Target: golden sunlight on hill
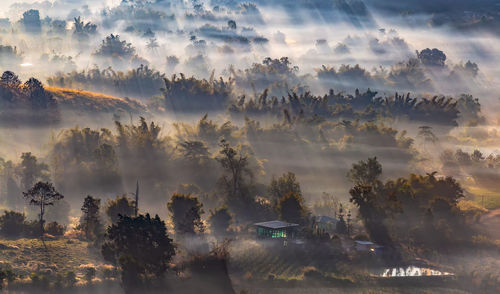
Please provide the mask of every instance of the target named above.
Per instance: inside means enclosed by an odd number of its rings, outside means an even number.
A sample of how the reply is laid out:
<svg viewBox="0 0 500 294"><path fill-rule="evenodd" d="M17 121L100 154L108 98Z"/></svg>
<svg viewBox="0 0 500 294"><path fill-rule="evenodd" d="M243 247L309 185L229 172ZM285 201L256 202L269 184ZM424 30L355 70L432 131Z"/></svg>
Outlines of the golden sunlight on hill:
<svg viewBox="0 0 500 294"><path fill-rule="evenodd" d="M104 94L81 90L52 87L45 87L46 91L50 92L62 107L68 109L79 111L102 112L114 112L120 109L127 112L138 113L146 112L146 107L138 101L127 98L121 98Z"/></svg>

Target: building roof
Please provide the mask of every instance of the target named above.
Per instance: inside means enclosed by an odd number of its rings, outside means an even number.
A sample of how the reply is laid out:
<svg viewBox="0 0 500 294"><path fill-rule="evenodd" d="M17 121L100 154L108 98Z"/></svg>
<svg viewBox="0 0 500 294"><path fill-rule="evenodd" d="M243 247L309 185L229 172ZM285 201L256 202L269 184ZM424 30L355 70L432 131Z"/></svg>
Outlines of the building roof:
<svg viewBox="0 0 500 294"><path fill-rule="evenodd" d="M273 220L275 221L270 221L257 223L253 224L256 226L268 228L273 229L277 229L290 227L294 227L299 226L298 224L290 223L285 222L277 220Z"/></svg>
<svg viewBox="0 0 500 294"><path fill-rule="evenodd" d="M360 241L356 240L355 243L361 245L373 246L375 248L380 248L384 247L384 246L374 243L370 241Z"/></svg>
<svg viewBox="0 0 500 294"><path fill-rule="evenodd" d="M362 241L356 240L355 243L362 245L374 245L376 244L370 241Z"/></svg>
<svg viewBox="0 0 500 294"><path fill-rule="evenodd" d="M327 216L316 216L316 222L321 223L335 223L339 221L338 219Z"/></svg>

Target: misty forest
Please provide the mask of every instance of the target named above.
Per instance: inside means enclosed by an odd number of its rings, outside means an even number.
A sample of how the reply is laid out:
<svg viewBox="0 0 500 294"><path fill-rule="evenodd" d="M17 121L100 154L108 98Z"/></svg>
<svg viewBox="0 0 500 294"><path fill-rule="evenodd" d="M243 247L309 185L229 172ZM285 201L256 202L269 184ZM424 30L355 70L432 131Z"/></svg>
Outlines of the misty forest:
<svg viewBox="0 0 500 294"><path fill-rule="evenodd" d="M341 293L500 293L500 66L500 2L493 0L268 0L0 0L0 293L208 293L258 294Z"/></svg>

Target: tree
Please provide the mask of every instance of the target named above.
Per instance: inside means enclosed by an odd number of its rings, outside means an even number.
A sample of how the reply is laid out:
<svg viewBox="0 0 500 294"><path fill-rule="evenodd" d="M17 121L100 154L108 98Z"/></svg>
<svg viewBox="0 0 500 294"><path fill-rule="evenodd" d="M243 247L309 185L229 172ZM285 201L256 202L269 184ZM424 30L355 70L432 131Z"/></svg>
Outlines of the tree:
<svg viewBox="0 0 500 294"><path fill-rule="evenodd" d="M13 72L11 71L5 71L2 75L0 79L0 81L11 86L15 87L19 87L19 86L21 83L18 76Z"/></svg>
<svg viewBox="0 0 500 294"><path fill-rule="evenodd" d="M437 142L438 140L438 139L433 132L431 126L419 126L419 131L417 135L417 137L423 138L424 142L429 142L433 144Z"/></svg>
<svg viewBox="0 0 500 294"><path fill-rule="evenodd" d="M20 209L24 204L21 197L19 197L22 193L17 182L15 178L16 172L16 167L14 163L10 160L6 161L0 157L0 176L5 182L2 183L0 190L0 197L6 200L6 205L13 209Z"/></svg>
<svg viewBox="0 0 500 294"><path fill-rule="evenodd" d="M346 234L348 230L347 229L346 221L344 219L344 210L342 204L340 204L338 215L338 221L336 224L336 232L340 234Z"/></svg>
<svg viewBox="0 0 500 294"><path fill-rule="evenodd" d="M88 37L89 34L95 34L97 30L97 25L94 24L90 22L84 23L86 22L82 21L80 16L74 18L74 34L78 35L79 37L82 36Z"/></svg>
<svg viewBox="0 0 500 294"><path fill-rule="evenodd" d="M213 210L210 211L210 215L208 219L212 233L217 236L223 236L227 234L229 227L230 226L232 221L232 217L227 207L223 206L223 207Z"/></svg>
<svg viewBox="0 0 500 294"><path fill-rule="evenodd" d="M203 141L185 141L181 143L179 143L180 151L186 159L193 162L208 158L210 155L210 153L207 146L206 145Z"/></svg>
<svg viewBox="0 0 500 294"><path fill-rule="evenodd" d="M251 178L254 176L249 166L249 156L242 151L241 147L237 149L232 147L225 139L222 139L219 145L221 148L219 157L217 159L223 168L224 172L221 181L226 194L226 202L231 210L237 213L237 215L242 215L249 212L253 207L255 201L249 194L248 187L245 182L245 175Z"/></svg>
<svg viewBox="0 0 500 294"><path fill-rule="evenodd" d="M83 213L80 222L80 227L85 233L87 240L95 240L99 237L101 233L102 225L100 219L100 204L101 200L88 195L84 200L83 205L81 209Z"/></svg>
<svg viewBox="0 0 500 294"><path fill-rule="evenodd" d="M0 215L0 232L3 236L8 237L17 237L21 235L24 229L24 224L26 220L26 216L22 213L14 211L7 211L7 209L1 217Z"/></svg>
<svg viewBox="0 0 500 294"><path fill-rule="evenodd" d="M65 229L66 231L66 226L59 224L58 223L54 221L55 222L50 222L45 225L45 230L47 233L48 234L54 236L60 236L64 235Z"/></svg>
<svg viewBox="0 0 500 294"><path fill-rule="evenodd" d="M236 30L237 26L236 22L233 20L229 20L227 24L228 24L228 27L232 30Z"/></svg>
<svg viewBox="0 0 500 294"><path fill-rule="evenodd" d="M54 102L53 98L50 94L46 92L42 83L38 79L34 78L31 78L23 84L26 91L30 98L32 105L38 108L47 108Z"/></svg>
<svg viewBox="0 0 500 294"><path fill-rule="evenodd" d="M171 202L167 203L168 211L170 212L174 227L177 234L193 234L197 231L201 232L204 230L202 221L201 220L201 216L204 212L202 207L204 206L199 202L197 197L194 197L189 194L187 195L178 193L174 193L171 198Z"/></svg>
<svg viewBox="0 0 500 294"><path fill-rule="evenodd" d="M280 198L286 194L291 193L296 194L302 196L300 185L296 178L295 173L289 172L284 174L279 178L277 179L273 177L268 190L272 197L275 202Z"/></svg>
<svg viewBox="0 0 500 294"><path fill-rule="evenodd" d="M29 201L30 205L40 206L39 218L41 234L43 240L44 228L44 217L46 206L52 206L55 202L64 198L64 196L57 192L53 185L48 182L37 182L31 189L26 192L23 192L24 197Z"/></svg>
<svg viewBox="0 0 500 294"><path fill-rule="evenodd" d="M42 163L38 163L37 157L31 154L31 151L26 153L22 153L21 157L22 161L17 168L17 174L19 175L22 189L27 190L37 181L46 181L48 178L48 165Z"/></svg>
<svg viewBox="0 0 500 294"><path fill-rule="evenodd" d="M26 32L36 34L40 34L41 32L41 23L39 11L34 9L31 9L23 13L23 16L20 21L23 25Z"/></svg>
<svg viewBox="0 0 500 294"><path fill-rule="evenodd" d="M114 200L109 200L107 201L105 210L106 214L110 219L112 223L116 224L119 219L119 215L126 216L131 216L135 215L135 202L131 199L124 195L121 196L117 196Z"/></svg>
<svg viewBox="0 0 500 294"><path fill-rule="evenodd" d="M384 222L386 218L386 213L380 206L378 203L380 199L372 186L366 185L357 185L351 188L349 192L351 196L350 201L354 203L358 208L365 227L372 240L383 245L392 245L392 239L389 234L389 232Z"/></svg>
<svg viewBox="0 0 500 294"><path fill-rule="evenodd" d="M384 223L386 216L386 212L381 204L382 198L378 193L383 185L378 178L382 173L382 166L374 156L366 161L360 161L352 165L352 169L348 172L348 176L355 185L349 192L351 196L350 201L356 205L362 218L366 229L374 241L386 245L392 245L392 241L387 228Z"/></svg>
<svg viewBox="0 0 500 294"><path fill-rule="evenodd" d="M108 57L129 59L135 55L136 51L132 44L125 41L121 41L120 36L118 35L111 34L103 40L101 45L98 50L93 55L104 57Z"/></svg>
<svg viewBox="0 0 500 294"><path fill-rule="evenodd" d="M431 49L427 48L419 52L417 50L417 55L418 59L422 62L423 65L427 66L444 67L446 59L447 58L443 51L440 50L435 48Z"/></svg>
<svg viewBox="0 0 500 294"><path fill-rule="evenodd" d="M289 193L282 196L278 201L277 209L280 217L283 220L291 223L304 224L306 220L307 213L304 204L304 199L300 194Z"/></svg>
<svg viewBox="0 0 500 294"><path fill-rule="evenodd" d="M153 278L160 279L167 269L170 261L175 254L175 247L172 239L168 237L165 223L156 215L153 219L147 214L136 217L121 216L116 224L111 225L107 230L107 239L102 247L102 253L105 260L114 264L120 267L122 274L121 276L123 285L127 293L133 293L135 289L148 285Z"/></svg>
<svg viewBox="0 0 500 294"><path fill-rule="evenodd" d="M373 185L377 182L379 177L382 173L382 165L378 162L376 157L368 158L368 161L360 161L357 163L352 165L351 169L348 173L348 178L356 185Z"/></svg>

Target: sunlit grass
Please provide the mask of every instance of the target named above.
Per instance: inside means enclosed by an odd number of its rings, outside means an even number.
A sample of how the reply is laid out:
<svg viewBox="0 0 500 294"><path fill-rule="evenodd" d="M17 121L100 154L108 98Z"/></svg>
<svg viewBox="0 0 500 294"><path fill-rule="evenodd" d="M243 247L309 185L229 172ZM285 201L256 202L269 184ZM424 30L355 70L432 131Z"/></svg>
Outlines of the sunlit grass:
<svg viewBox="0 0 500 294"><path fill-rule="evenodd" d="M89 248L87 242L71 239L45 240L46 249L40 239L32 239L22 238L13 240L0 240L0 246L2 249L0 252L0 263L9 264L16 273L21 274L28 275L32 272L42 271L51 272L62 272L71 271L78 272L81 265L101 263L98 252Z"/></svg>
<svg viewBox="0 0 500 294"><path fill-rule="evenodd" d="M479 205L480 205L487 209L491 210L500 208L500 191L494 191L481 187L473 185L466 185L464 188L469 192L474 195L472 200Z"/></svg>
<svg viewBox="0 0 500 294"><path fill-rule="evenodd" d="M47 86L45 86L45 89L55 95L62 98L67 99L71 99L85 97L95 99L114 99L122 101L124 101L124 99L114 96L93 92L83 90L73 89L62 88Z"/></svg>

